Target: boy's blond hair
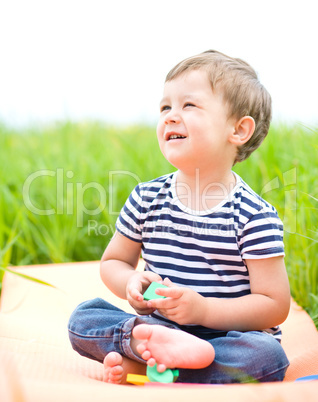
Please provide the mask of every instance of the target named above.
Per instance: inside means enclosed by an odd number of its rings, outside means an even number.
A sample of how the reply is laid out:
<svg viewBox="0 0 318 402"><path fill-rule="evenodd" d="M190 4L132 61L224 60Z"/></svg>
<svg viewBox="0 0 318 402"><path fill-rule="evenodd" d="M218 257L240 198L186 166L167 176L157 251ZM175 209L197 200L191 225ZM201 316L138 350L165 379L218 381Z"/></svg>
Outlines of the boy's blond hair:
<svg viewBox="0 0 318 402"><path fill-rule="evenodd" d="M172 80L187 71L198 69L204 69L207 71L213 91L222 94L225 103L228 107L229 111L229 118L233 117L239 119L245 116L251 116L255 122L255 130L251 138L243 145L239 147L234 164L245 160L254 150L258 148L268 133L271 119L271 98L268 92L260 82L254 69L244 61L238 58L233 58L214 50L210 50L186 59L177 64L166 76L166 82Z"/></svg>

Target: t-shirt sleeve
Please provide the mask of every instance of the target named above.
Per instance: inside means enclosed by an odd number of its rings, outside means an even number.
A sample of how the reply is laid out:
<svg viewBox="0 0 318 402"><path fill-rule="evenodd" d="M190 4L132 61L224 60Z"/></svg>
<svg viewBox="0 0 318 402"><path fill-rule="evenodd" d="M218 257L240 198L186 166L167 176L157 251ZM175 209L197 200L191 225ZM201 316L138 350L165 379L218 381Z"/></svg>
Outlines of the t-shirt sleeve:
<svg viewBox="0 0 318 402"><path fill-rule="evenodd" d="M141 194L140 187L141 186L137 185L128 198L123 207L116 222L116 230L123 235L136 242L141 242L142 236L141 224L142 206L142 199Z"/></svg>
<svg viewBox="0 0 318 402"><path fill-rule="evenodd" d="M283 229L283 223L279 218L275 209L267 208L260 211L251 217L245 225L242 234L239 244L240 244L240 251L243 259L260 259L280 256L284 256Z"/></svg>

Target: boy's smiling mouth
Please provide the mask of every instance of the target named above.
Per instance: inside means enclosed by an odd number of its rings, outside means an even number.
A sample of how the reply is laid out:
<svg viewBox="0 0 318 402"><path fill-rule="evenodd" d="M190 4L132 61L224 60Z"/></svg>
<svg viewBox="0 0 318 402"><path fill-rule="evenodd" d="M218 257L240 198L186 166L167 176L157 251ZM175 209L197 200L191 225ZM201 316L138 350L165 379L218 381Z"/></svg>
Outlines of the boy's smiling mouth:
<svg viewBox="0 0 318 402"><path fill-rule="evenodd" d="M183 139L187 137L186 136L175 132L167 132L165 135L165 140L167 141L179 139Z"/></svg>

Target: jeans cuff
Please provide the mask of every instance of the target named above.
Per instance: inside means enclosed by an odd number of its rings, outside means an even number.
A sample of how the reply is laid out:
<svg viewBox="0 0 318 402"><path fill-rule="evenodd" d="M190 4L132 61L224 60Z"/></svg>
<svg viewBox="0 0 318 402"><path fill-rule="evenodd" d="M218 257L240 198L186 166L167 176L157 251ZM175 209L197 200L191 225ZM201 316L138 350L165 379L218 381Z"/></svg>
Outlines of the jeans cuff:
<svg viewBox="0 0 318 402"><path fill-rule="evenodd" d="M123 355L131 359L145 364L147 362L139 356L134 353L132 349L130 344L132 331L135 326L143 322L143 321L138 318L140 317L134 317L130 318L124 322L121 328L120 335L120 346L122 350Z"/></svg>

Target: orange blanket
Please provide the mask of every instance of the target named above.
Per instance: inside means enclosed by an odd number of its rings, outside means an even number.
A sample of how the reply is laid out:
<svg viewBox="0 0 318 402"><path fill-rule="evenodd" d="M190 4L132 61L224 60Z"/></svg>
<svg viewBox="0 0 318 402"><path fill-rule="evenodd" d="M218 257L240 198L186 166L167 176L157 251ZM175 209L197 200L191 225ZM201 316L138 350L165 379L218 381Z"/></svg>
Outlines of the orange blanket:
<svg viewBox="0 0 318 402"><path fill-rule="evenodd" d="M18 267L19 271L49 282L57 288L51 288L37 284L7 273L4 279L0 310L0 402L18 402L22 401L39 402L121 401L138 402L147 398L153 402L160 401L245 401L318 401L318 381L294 382L296 378L318 373L318 333L313 323L307 314L293 302L289 317L283 325L283 346L291 362L284 382L280 383L216 386L212 385L155 385L142 387L110 385L102 382L102 364L82 357L72 350L68 339L67 328L68 318L73 310L81 301L100 296L124 309L131 309L126 302L114 296L99 280L99 262L91 262L23 267Z"/></svg>

